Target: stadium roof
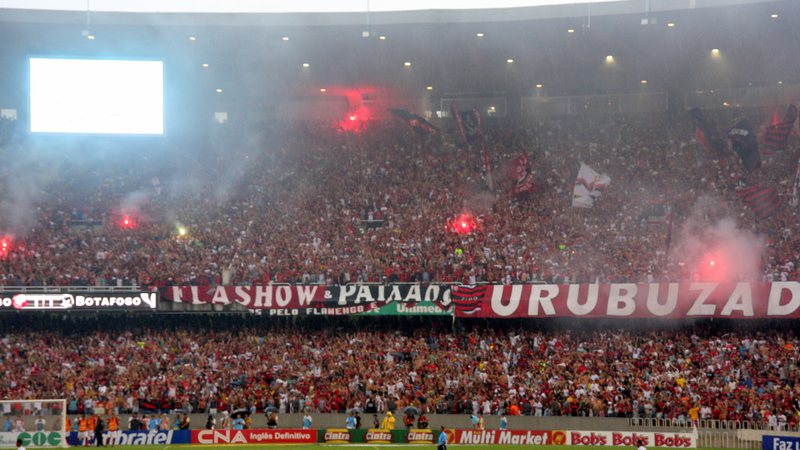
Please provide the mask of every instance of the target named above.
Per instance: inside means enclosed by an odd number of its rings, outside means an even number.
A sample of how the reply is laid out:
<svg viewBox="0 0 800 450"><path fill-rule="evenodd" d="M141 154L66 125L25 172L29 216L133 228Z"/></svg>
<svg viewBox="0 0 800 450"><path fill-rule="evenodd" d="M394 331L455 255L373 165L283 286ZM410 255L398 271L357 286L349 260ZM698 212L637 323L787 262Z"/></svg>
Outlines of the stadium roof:
<svg viewBox="0 0 800 450"><path fill-rule="evenodd" d="M549 19L593 15L646 14L697 8L722 7L756 3L769 3L775 0L528 0L304 0L300 1L278 0L191 0L0 0L0 20L18 22L57 22L69 19L76 14L92 13L108 23L145 23L159 14L170 13L172 24L222 25L231 20L231 14L247 17L247 22L238 24L315 25L334 25L363 24L366 18L372 24L473 22Z"/></svg>
<svg viewBox="0 0 800 450"><path fill-rule="evenodd" d="M4 9L13 6L41 6L45 0L0 0L0 89L0 106L22 108L27 102L27 57L32 56L77 56L155 59L167 61L167 80L175 80L170 92L203 102L208 109L231 112L236 108L274 108L275 99L290 96L337 97L336 88L366 92L397 91L399 97L436 99L450 95L507 96L515 106L515 97L650 92L676 92L784 84L798 81L800 41L800 0L644 0L540 6L511 9L443 11L439 10L370 13L333 13L243 14L137 13ZM93 1L88 6L108 8L117 0ZM81 4L85 9L86 1L64 0L59 6ZM179 3L200 5L213 3L185 1ZM178 4L178 0L163 0L163 5ZM613 64L607 64L607 56L613 55ZM154 4L153 0L141 0L141 4Z"/></svg>

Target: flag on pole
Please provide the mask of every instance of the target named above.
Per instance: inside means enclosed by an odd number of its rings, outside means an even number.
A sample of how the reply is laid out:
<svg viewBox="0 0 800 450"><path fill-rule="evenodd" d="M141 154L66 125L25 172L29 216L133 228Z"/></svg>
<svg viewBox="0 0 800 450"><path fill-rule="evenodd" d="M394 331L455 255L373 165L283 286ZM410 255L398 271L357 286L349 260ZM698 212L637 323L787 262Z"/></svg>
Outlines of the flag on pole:
<svg viewBox="0 0 800 450"><path fill-rule="evenodd" d="M782 202L782 198L776 189L772 187L757 184L742 188L737 190L737 195L746 205L752 209L757 218L762 219L768 217L778 210Z"/></svg>
<svg viewBox="0 0 800 450"><path fill-rule="evenodd" d="M511 166L511 177L514 182L512 188L512 192L517 195L532 191L534 188L534 181L531 173L529 159L526 154L521 154L513 160Z"/></svg>
<svg viewBox="0 0 800 450"><path fill-rule="evenodd" d="M739 155L743 166L748 172L761 167L761 158L758 145L757 137L753 131L752 127L747 119L742 119L729 131L728 135L731 141L733 150Z"/></svg>
<svg viewBox="0 0 800 450"><path fill-rule="evenodd" d="M439 129L433 125L424 118L412 112L401 109L389 109L390 112L396 117L403 121L418 133L421 134L435 134L439 132Z"/></svg>
<svg viewBox="0 0 800 450"><path fill-rule="evenodd" d="M782 120L773 120L773 124L767 127L764 132L762 141L764 146L770 149L777 150L785 150L788 142L789 135L790 135L798 116L798 108L792 103L787 109Z"/></svg>
<svg viewBox="0 0 800 450"><path fill-rule="evenodd" d="M602 191L610 184L611 180L608 175L599 173L589 166L581 162L580 168L576 179L573 194L572 207L590 208L593 207L595 199L600 196Z"/></svg>
<svg viewBox="0 0 800 450"><path fill-rule="evenodd" d="M717 128L706 119L701 110L697 108L693 108L690 112L695 126L695 137L712 157L721 155L725 153L725 144Z"/></svg>
<svg viewBox="0 0 800 450"><path fill-rule="evenodd" d="M477 110L462 111L458 106L457 102L453 101L450 105L450 111L458 126L463 143L466 146L478 140L480 133L480 116Z"/></svg>
<svg viewBox="0 0 800 450"><path fill-rule="evenodd" d="M493 190L492 173L488 149L486 141L483 137L482 133L480 112L476 109L468 111L461 111L454 100L450 105L451 114L455 118L465 147L469 147L472 143L479 143L481 154L481 165L482 175L485 177L489 190Z"/></svg>

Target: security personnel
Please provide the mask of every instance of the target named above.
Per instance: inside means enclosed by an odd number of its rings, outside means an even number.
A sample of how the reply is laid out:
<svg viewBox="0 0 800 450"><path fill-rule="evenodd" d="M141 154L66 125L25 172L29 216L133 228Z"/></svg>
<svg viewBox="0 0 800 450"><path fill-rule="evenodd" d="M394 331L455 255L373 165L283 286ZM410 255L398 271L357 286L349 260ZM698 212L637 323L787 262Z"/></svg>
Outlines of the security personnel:
<svg viewBox="0 0 800 450"><path fill-rule="evenodd" d="M395 419L391 411L387 411L386 415L382 423L381 428L385 430L393 430L395 426Z"/></svg>
<svg viewBox="0 0 800 450"><path fill-rule="evenodd" d="M112 447L118 442L120 433L119 430L119 420L118 416L114 413L109 417L108 422L108 434L109 438L107 443Z"/></svg>
<svg viewBox="0 0 800 450"><path fill-rule="evenodd" d="M80 416L79 422L78 437L79 445L88 446L88 422L84 414Z"/></svg>

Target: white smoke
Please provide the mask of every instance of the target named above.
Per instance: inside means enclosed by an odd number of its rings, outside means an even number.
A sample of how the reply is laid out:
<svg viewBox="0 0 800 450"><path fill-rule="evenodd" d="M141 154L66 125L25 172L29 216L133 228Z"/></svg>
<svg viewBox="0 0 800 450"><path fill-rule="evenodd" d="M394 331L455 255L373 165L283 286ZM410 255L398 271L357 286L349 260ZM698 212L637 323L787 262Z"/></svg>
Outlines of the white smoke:
<svg viewBox="0 0 800 450"><path fill-rule="evenodd" d="M57 177L59 169L59 163L36 147L13 142L0 147L0 153L7 162L0 170L0 229L7 233L11 233L17 236L26 236L35 224L37 219L37 208L47 196L46 189Z"/></svg>
<svg viewBox="0 0 800 450"><path fill-rule="evenodd" d="M464 203L465 212L480 215L488 215L492 213L492 208L496 202L496 198L492 193L483 191L484 192L479 192L469 197Z"/></svg>
<svg viewBox="0 0 800 450"><path fill-rule="evenodd" d="M718 281L754 281L760 279L762 260L767 247L766 240L751 231L738 228L736 220L729 215L724 203L709 197L701 197L694 205L688 218L679 231L676 242L671 251L671 260L687 266L691 273L701 280Z"/></svg>
<svg viewBox="0 0 800 450"><path fill-rule="evenodd" d="M138 215L142 213L142 209L145 203L148 199L148 194L141 190L128 193L120 202L120 213L128 215Z"/></svg>

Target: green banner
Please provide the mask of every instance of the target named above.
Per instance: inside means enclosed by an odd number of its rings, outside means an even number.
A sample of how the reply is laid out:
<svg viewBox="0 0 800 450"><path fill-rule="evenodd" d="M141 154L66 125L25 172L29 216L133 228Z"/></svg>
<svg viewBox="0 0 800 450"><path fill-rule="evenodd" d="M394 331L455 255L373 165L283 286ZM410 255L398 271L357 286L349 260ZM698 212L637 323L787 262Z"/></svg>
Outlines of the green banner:
<svg viewBox="0 0 800 450"><path fill-rule="evenodd" d="M318 429L318 443L333 444L365 443L368 430L366 429L354 429L332 428L327 429Z"/></svg>
<svg viewBox="0 0 800 450"><path fill-rule="evenodd" d="M358 314L356 315L367 316L375 315L386 316L452 316L452 310L445 310L433 302L422 301L415 304L404 303L400 302L391 302L382 307Z"/></svg>
<svg viewBox="0 0 800 450"><path fill-rule="evenodd" d="M64 441L64 434L61 432L0 432L0 448L12 448L16 447L16 439L22 440L23 447L60 447Z"/></svg>

